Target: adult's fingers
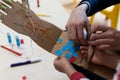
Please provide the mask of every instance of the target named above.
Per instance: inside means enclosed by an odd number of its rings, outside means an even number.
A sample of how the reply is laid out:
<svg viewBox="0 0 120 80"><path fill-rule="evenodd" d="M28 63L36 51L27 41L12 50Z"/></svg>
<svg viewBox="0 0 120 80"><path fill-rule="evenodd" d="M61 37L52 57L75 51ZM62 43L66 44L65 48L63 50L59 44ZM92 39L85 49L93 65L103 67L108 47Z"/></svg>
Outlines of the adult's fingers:
<svg viewBox="0 0 120 80"><path fill-rule="evenodd" d="M87 45L87 42L84 37L83 26L85 25L79 25L79 27L77 27L77 30L78 38L82 45Z"/></svg>
<svg viewBox="0 0 120 80"><path fill-rule="evenodd" d="M114 44L114 39L98 39L94 41L90 41L87 43L93 46L106 45L112 45L113 42Z"/></svg>
<svg viewBox="0 0 120 80"><path fill-rule="evenodd" d="M99 33L95 33L91 34L90 39L88 40L92 41L93 39L93 41L99 39L103 39L111 37L110 36L109 32L105 31L107 32Z"/></svg>
<svg viewBox="0 0 120 80"><path fill-rule="evenodd" d="M67 33L68 31L68 37L70 40L74 40L76 43L80 44L80 42L79 42L77 34L75 25L71 25L70 29L69 27L68 29Z"/></svg>
<svg viewBox="0 0 120 80"><path fill-rule="evenodd" d="M87 21L86 26L87 35L87 39L89 39L91 34L91 27L89 21Z"/></svg>
<svg viewBox="0 0 120 80"><path fill-rule="evenodd" d="M104 32L108 30L110 28L102 25L96 25L92 27L91 31L92 33L96 33L98 31L103 31Z"/></svg>
<svg viewBox="0 0 120 80"><path fill-rule="evenodd" d="M102 50L113 50L111 46L113 45L99 45L101 46L97 46L96 48Z"/></svg>

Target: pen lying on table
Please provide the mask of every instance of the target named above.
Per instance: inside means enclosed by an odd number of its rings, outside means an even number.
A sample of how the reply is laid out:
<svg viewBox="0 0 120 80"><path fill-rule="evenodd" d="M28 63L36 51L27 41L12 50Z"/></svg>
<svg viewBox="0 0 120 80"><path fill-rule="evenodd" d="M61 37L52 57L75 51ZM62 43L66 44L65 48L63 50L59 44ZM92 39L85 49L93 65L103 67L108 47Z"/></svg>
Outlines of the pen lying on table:
<svg viewBox="0 0 120 80"><path fill-rule="evenodd" d="M19 56L23 56L21 55L23 54L16 51L9 48L2 45L1 46L1 47L9 51L14 53L15 54Z"/></svg>
<svg viewBox="0 0 120 80"><path fill-rule="evenodd" d="M35 63L40 62L42 60L39 58L36 59L28 60L16 63L11 64L10 67L15 67L25 65Z"/></svg>

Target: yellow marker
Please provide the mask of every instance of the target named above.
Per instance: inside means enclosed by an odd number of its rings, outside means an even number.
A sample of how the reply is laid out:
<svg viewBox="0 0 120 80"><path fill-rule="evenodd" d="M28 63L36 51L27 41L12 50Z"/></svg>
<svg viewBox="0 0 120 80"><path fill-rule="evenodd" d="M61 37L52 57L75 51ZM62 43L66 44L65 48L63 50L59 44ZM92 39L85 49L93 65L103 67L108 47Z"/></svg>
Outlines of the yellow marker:
<svg viewBox="0 0 120 80"><path fill-rule="evenodd" d="M37 14L37 16L48 17L52 17L50 15L42 14Z"/></svg>
<svg viewBox="0 0 120 80"><path fill-rule="evenodd" d="M73 4L74 3L76 6L77 0L74 0Z"/></svg>

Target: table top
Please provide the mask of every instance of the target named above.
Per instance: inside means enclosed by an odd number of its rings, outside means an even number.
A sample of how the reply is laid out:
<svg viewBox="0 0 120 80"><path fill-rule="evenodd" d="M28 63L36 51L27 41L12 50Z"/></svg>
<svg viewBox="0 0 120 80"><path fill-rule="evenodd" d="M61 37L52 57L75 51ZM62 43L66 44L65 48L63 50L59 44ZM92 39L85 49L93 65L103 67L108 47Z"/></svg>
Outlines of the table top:
<svg viewBox="0 0 120 80"><path fill-rule="evenodd" d="M0 47L0 80L22 80L22 77L25 76L28 78L26 80L61 80L69 80L69 79L66 74L61 73L54 69L53 62L56 56L48 52L40 47L33 41L27 36L20 34L14 31L5 25L1 23L0 24L0 45L4 45L5 46L13 49L24 54L25 56L20 57ZM50 17L44 17L40 16L40 18L44 20L54 24L60 28L63 29L65 29L65 26L67 22L69 16L68 15L65 10L59 2L58 0L40 0L40 7L37 7L36 2L35 0L29 0L30 6L31 9L37 14L43 14L50 15ZM11 68L10 65L10 64L23 61L23 60L32 59L34 58L40 58L42 61L39 62L34 64L25 65ZM19 49L16 45L15 38L16 36L20 36L18 37L25 40L24 41L25 43ZM12 46L8 43L7 37L7 33L11 33L10 34L12 37L13 42L14 42Z"/></svg>

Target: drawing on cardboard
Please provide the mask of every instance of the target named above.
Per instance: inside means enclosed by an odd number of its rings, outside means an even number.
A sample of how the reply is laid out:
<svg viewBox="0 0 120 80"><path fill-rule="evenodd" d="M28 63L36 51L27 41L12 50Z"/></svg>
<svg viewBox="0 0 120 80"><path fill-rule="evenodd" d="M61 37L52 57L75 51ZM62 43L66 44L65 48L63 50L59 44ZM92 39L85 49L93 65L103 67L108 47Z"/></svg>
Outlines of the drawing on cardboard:
<svg viewBox="0 0 120 80"><path fill-rule="evenodd" d="M15 1L7 2L10 0L2 0L9 4L12 8L10 8L1 3L1 6L0 7L4 6L6 8L1 8L1 11L3 11L8 15L6 15L1 12L2 16L1 14L2 23L8 26L17 32L23 34L27 35L33 39L38 45L50 52L55 44L62 31L54 25L42 20L37 17L35 13L28 8L26 4L24 5L18 2L13 2ZM57 34L56 32L57 30Z"/></svg>

